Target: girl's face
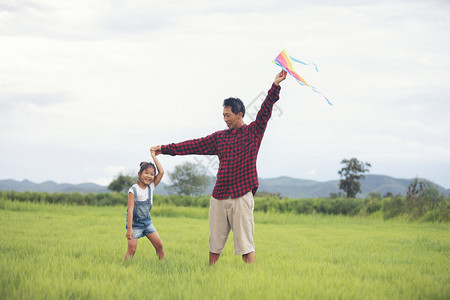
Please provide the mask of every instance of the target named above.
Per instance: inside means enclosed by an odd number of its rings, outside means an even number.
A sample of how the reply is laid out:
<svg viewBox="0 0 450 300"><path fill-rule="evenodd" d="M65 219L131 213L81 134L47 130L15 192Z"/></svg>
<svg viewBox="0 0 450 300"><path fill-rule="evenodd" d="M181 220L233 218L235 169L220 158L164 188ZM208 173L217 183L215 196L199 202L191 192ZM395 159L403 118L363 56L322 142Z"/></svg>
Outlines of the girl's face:
<svg viewBox="0 0 450 300"><path fill-rule="evenodd" d="M148 185L152 182L153 182L155 175L155 170L151 167L149 167L142 172L137 175L139 175L139 179L143 184Z"/></svg>

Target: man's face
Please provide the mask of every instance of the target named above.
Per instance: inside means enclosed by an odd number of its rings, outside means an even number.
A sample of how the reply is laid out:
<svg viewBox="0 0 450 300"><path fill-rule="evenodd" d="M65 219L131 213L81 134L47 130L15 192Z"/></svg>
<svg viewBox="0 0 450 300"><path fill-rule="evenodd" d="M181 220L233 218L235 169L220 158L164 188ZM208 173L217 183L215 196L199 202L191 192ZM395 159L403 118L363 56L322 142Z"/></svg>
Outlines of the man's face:
<svg viewBox="0 0 450 300"><path fill-rule="evenodd" d="M223 114L224 120L227 125L229 129L233 130L239 128L242 124L242 113L239 112L237 115L233 113L230 106L225 106L223 109Z"/></svg>

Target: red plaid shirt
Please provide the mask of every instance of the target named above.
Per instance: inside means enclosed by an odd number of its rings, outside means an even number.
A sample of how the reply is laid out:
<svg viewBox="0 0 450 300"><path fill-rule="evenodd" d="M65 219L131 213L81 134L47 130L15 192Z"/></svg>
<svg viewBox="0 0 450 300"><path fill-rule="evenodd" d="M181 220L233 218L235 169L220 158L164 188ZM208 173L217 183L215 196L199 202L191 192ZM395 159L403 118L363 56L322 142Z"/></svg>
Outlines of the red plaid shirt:
<svg viewBox="0 0 450 300"><path fill-rule="evenodd" d="M243 196L251 190L254 195L258 187L258 179L256 166L257 156L267 123L271 116L274 103L279 99L279 94L281 87L273 84L257 115L256 120L247 125L245 124L235 130L230 129L219 131L205 137L161 146L162 153L172 155L187 155L191 154L204 155L217 155L219 159L219 167L216 181L212 196L217 199L221 200L230 198L234 199Z"/></svg>

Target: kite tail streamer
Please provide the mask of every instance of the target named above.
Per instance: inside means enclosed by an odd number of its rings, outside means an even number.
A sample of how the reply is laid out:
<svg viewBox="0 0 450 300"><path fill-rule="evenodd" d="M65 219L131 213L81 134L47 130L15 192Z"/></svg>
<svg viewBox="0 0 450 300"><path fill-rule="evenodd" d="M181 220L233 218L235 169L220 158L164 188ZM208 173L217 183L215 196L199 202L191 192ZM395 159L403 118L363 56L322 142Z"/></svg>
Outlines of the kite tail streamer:
<svg viewBox="0 0 450 300"><path fill-rule="evenodd" d="M286 49L284 49L275 59L273 62L279 66L288 73L296 79L301 85L305 85L310 87L313 91L323 96L329 105L333 104L328 100L329 99L325 96L319 91L314 87L308 84L295 70L293 66L292 61L308 66L313 66L318 73L318 66L313 63L306 63L297 59L294 58L287 53Z"/></svg>
<svg viewBox="0 0 450 300"><path fill-rule="evenodd" d="M291 56L289 56L290 59L295 62L300 63L307 66L313 66L316 71L319 72L318 67L316 64L312 63L307 63L299 60Z"/></svg>
<svg viewBox="0 0 450 300"><path fill-rule="evenodd" d="M321 95L322 96L323 96L330 106L334 105L328 100L328 98L319 91L317 90L313 87L312 86L313 91Z"/></svg>

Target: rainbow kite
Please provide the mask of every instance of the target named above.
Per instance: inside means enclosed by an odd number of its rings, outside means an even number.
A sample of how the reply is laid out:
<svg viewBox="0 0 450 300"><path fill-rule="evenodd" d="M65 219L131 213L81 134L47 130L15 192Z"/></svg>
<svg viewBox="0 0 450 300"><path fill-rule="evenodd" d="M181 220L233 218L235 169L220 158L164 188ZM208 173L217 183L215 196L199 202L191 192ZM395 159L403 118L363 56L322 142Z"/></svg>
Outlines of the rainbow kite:
<svg viewBox="0 0 450 300"><path fill-rule="evenodd" d="M318 69L316 64L310 63L306 63L292 57L287 53L286 49L285 49L275 58L274 63L281 67L284 70L292 76L302 85L304 85L309 86L312 90L321 95L325 98L329 105L333 104L321 93L314 87L310 85L300 76L298 74L295 70L293 66L292 61L308 66L309 65L313 66L318 73Z"/></svg>

